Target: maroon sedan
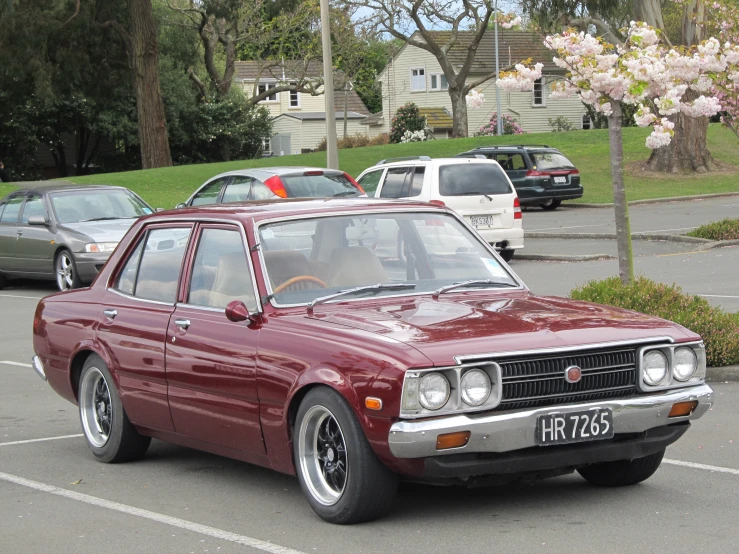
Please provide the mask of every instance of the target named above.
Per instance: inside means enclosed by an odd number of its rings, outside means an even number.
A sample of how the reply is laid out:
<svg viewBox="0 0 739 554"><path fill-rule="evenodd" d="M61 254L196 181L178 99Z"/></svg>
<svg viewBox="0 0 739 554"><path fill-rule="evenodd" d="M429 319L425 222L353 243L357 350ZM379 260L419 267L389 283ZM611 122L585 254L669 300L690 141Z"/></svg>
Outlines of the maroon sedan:
<svg viewBox="0 0 739 554"><path fill-rule="evenodd" d="M712 405L712 390L704 383L705 353L700 337L677 324L629 311L532 294L486 242L458 216L445 208L416 202L336 199L283 201L190 208L148 216L135 223L90 288L57 294L40 301L34 320L34 368L61 396L78 405L83 431L93 455L105 463L142 458L152 437L296 474L311 506L325 520L341 524L375 519L391 507L399 477L439 484L477 485L553 476L577 470L592 485L631 486L656 472L666 448ZM377 247L387 235L402 237L403 254Z"/></svg>

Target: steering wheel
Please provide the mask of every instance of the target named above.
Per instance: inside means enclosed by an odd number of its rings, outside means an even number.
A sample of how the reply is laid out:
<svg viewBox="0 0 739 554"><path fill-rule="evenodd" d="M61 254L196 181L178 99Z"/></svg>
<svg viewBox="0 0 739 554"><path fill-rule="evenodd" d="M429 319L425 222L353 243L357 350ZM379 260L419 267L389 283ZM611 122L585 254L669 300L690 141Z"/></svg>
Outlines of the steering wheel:
<svg viewBox="0 0 739 554"><path fill-rule="evenodd" d="M300 275L289 279L277 286L273 292L273 294L277 294L284 291L288 288L297 283L304 282L308 282L313 283L318 285L322 288L327 288L327 284L319 278L309 275Z"/></svg>

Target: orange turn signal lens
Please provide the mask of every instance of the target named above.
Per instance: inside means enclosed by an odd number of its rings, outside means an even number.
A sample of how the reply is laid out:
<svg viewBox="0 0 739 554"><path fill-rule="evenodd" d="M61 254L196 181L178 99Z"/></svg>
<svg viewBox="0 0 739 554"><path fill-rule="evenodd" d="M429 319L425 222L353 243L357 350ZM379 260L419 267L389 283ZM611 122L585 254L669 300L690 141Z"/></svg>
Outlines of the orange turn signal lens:
<svg viewBox="0 0 739 554"><path fill-rule="evenodd" d="M437 438L436 450L440 450L463 447L467 444L471 435L471 434L469 431L459 432L438 435Z"/></svg>
<svg viewBox="0 0 739 554"><path fill-rule="evenodd" d="M697 401L689 401L685 402L681 402L674 404L670 412L668 417L680 417L687 416L693 413L694 409L697 407L698 403Z"/></svg>
<svg viewBox="0 0 739 554"><path fill-rule="evenodd" d="M378 411L382 409L382 400L378 398L374 397L367 397L365 400L365 405L367 409L374 410Z"/></svg>

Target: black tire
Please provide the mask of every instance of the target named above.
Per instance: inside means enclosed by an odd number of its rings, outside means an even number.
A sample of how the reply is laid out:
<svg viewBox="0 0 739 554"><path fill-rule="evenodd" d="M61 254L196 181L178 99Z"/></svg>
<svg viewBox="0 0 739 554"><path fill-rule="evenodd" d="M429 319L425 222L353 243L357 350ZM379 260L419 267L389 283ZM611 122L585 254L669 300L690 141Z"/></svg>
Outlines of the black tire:
<svg viewBox="0 0 739 554"><path fill-rule="evenodd" d="M553 199L541 204L540 205L542 209L547 211L551 211L555 210L561 205L562 201L558 199Z"/></svg>
<svg viewBox="0 0 739 554"><path fill-rule="evenodd" d="M502 257L504 261L509 262L513 259L515 251L516 250L510 249L505 249L499 251L500 256Z"/></svg>
<svg viewBox="0 0 739 554"><path fill-rule="evenodd" d="M62 249L55 255L54 268L55 279L57 286L60 291L70 290L82 287L74 256L68 249Z"/></svg>
<svg viewBox="0 0 739 554"><path fill-rule="evenodd" d="M0 274L0 290L2 290L7 284L7 278L1 272Z"/></svg>
<svg viewBox="0 0 739 554"><path fill-rule="evenodd" d="M106 463L114 463L130 461L141 458L146 452L152 439L139 434L129 420L124 410L112 376L104 361L98 355L92 355L87 358L80 376L78 392L79 413L85 438L94 456L99 460ZM98 387L102 379L107 394L95 395L104 388ZM101 416L106 421L101 424ZM100 407L100 398L104 406ZM103 417L101 411L108 416Z"/></svg>
<svg viewBox="0 0 739 554"><path fill-rule="evenodd" d="M664 449L656 453L637 459L594 464L578 470L581 476L592 485L608 487L617 487L633 485L641 482L652 476L658 469L665 453Z"/></svg>
<svg viewBox="0 0 739 554"><path fill-rule="evenodd" d="M398 479L375 455L356 417L342 396L328 387L318 387L308 392L299 407L293 432L293 451L296 468L301 487L309 503L318 516L328 522L338 524L351 524L374 520L388 512L397 493ZM336 460L335 467L340 465L342 456L340 447L335 455L328 454L321 465L317 460L320 456L316 448L315 456L310 455L310 445L318 446L322 427L331 423L332 416L338 424L338 432L331 435L331 441L338 436L344 443L343 457L345 464L344 480L340 491L332 490L336 497L326 501L321 499L321 490L326 490L329 479L323 479L331 462ZM320 418L323 413L325 423L315 423L316 417ZM320 449L325 453L333 450L327 446L327 450ZM311 476L311 469L317 473Z"/></svg>

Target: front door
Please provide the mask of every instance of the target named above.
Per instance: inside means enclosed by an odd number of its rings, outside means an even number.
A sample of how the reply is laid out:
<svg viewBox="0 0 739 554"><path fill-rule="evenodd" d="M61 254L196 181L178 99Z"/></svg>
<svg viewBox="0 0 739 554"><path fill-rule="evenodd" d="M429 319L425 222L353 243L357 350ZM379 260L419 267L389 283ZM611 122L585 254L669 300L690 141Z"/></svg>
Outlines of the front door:
<svg viewBox="0 0 739 554"><path fill-rule="evenodd" d="M259 329L251 326L249 321L234 323L226 318L224 308L233 300L242 300L252 314L258 309L251 268L248 260L241 230L237 226L204 225L199 228L196 249L192 265L186 276L184 303L177 305L170 321L166 349L166 367L171 415L178 433L234 449L263 454L265 450L260 423L256 376L256 360Z"/></svg>
<svg viewBox="0 0 739 554"><path fill-rule="evenodd" d="M25 274L53 276L54 253L56 248L54 241L54 235L48 226L38 225L28 225L28 219L32 216L43 216L49 221L48 213L42 197L39 193L29 193L23 206L20 222L17 231L16 254L18 269Z"/></svg>
<svg viewBox="0 0 739 554"><path fill-rule="evenodd" d="M17 261L15 254L18 228L17 225L23 200L23 193L8 197L0 207L0 271L12 273L17 271Z"/></svg>
<svg viewBox="0 0 739 554"><path fill-rule="evenodd" d="M134 424L155 429L174 431L168 403L164 359L168 325L177 297L180 275L191 229L190 225L166 226L153 226L147 230L127 258L115 279L112 289L107 292L98 326L97 338L112 355L120 392L129 418Z"/></svg>

